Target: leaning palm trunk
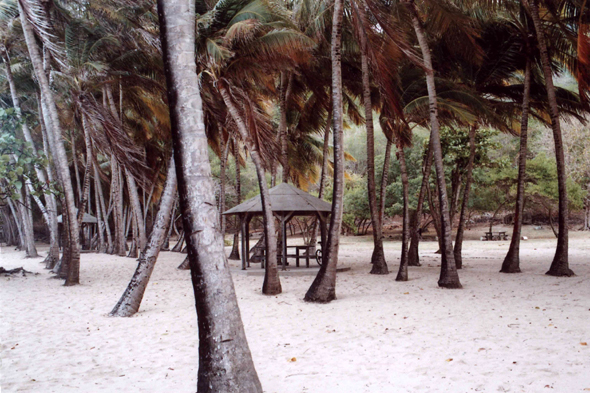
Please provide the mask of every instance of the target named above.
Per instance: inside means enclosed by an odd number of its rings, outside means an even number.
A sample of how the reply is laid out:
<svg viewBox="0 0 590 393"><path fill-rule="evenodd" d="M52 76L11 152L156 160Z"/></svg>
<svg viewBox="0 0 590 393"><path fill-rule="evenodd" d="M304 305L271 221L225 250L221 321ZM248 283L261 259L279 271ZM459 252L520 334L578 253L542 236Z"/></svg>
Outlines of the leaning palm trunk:
<svg viewBox="0 0 590 393"><path fill-rule="evenodd" d="M238 151L236 147L236 141L231 141L232 149L232 153L234 157L235 161L236 190L237 202L238 206L241 202L241 172L239 160ZM232 250L230 254L229 259L236 260L240 260L239 247L239 222L234 236Z"/></svg>
<svg viewBox="0 0 590 393"><path fill-rule="evenodd" d="M94 191L95 207L96 215L98 223L98 229L97 227L98 237L98 242L97 253L105 253L107 245L105 241L105 222L103 218L103 212L101 208L100 198L99 191L100 185L100 181L98 171L94 162L93 163Z"/></svg>
<svg viewBox="0 0 590 393"><path fill-rule="evenodd" d="M374 247L371 259L372 267L370 273L384 275L389 273L383 249L382 224L377 203L375 174L374 145L374 133L370 80L368 58L368 48L367 37L364 31L360 33L362 73L363 99L365 117L366 131L367 170L369 203L373 236ZM354 9L361 11L359 7Z"/></svg>
<svg viewBox="0 0 590 393"><path fill-rule="evenodd" d="M100 201L100 211L102 216L102 220L106 234L107 243L105 252L111 254L113 253L113 240L111 231L109 223L109 215L107 211L105 202L104 193L100 181L100 177L98 171L98 169L95 164L95 178L96 182L95 186L97 190L98 194L98 198Z"/></svg>
<svg viewBox="0 0 590 393"><path fill-rule="evenodd" d="M158 257L162 245L165 239L171 219L172 208L175 202L176 178L174 159L170 159L166 182L162 195L159 208L146 250L141 255L135 272L124 293L110 314L112 316L129 317L135 314L139 309L144 294Z"/></svg>
<svg viewBox="0 0 590 393"><path fill-rule="evenodd" d="M470 149L470 153L468 162L465 186L459 221L454 248L454 256L457 269L462 269L462 248L463 238L466 222L466 218L469 199L472 180L472 175L476 150L475 139L476 125L472 125L469 133Z"/></svg>
<svg viewBox="0 0 590 393"><path fill-rule="evenodd" d="M199 348L198 393L229 392L261 393L262 389L249 349L228 264L224 252L223 240L218 229L219 218L215 203L215 187L212 180L199 86L195 61L195 2L187 0L173 1L157 0L160 25L160 33L164 58L173 143L183 223L189 248L189 257L198 321Z"/></svg>
<svg viewBox="0 0 590 393"><path fill-rule="evenodd" d="M75 201L65 148L62 141L61 127L56 106L47 76L43 68L43 61L36 42L33 28L19 1L19 10L21 22L31 61L41 92L42 100L44 104L44 112L48 112L46 125L48 132L48 138L52 155L56 163L56 167L64 193L65 208L64 215L68 215L69 219L64 229L68 232L68 247L69 255L67 255L69 264L65 286L79 284L80 250L78 225L76 217Z"/></svg>
<svg viewBox="0 0 590 393"><path fill-rule="evenodd" d="M524 87L520 133L520 138L519 161L517 191L513 231L509 250L503 262L500 272L507 273L520 273L520 244L524 210L525 194L526 161L527 157L528 125L530 95L531 83L531 61L527 59L525 71Z"/></svg>
<svg viewBox="0 0 590 393"><path fill-rule="evenodd" d="M425 69L430 110L431 132L431 136L433 155L437 178L439 202L440 206L441 232L440 242L441 246L441 269L438 286L448 288L462 288L454 259L451 235L451 227L444 168L443 163L439 127L437 101L434 73L430 51L424 30L420 21L415 3L413 1L407 1L412 18L412 23L422 52Z"/></svg>
<svg viewBox="0 0 590 393"><path fill-rule="evenodd" d="M402 241L402 247L400 265L396 281L408 281L408 245L410 237L409 234L410 229L409 214L409 184L405 154L402 146L398 146L398 156L400 164L400 168L403 191L403 218Z"/></svg>
<svg viewBox="0 0 590 393"><path fill-rule="evenodd" d="M27 200L27 196L25 192L25 186L19 192L20 199L17 202L17 210L19 214L19 218L21 222L22 228L23 242L27 257L32 258L38 257L38 253L34 243L34 235L32 221L29 216L29 212Z"/></svg>
<svg viewBox="0 0 590 393"><path fill-rule="evenodd" d="M80 203L78 207L77 219L78 221L78 226L82 227L83 218L85 212L89 197L90 177L90 169L92 162L92 150L90 136L90 132L87 128L87 123L86 118L83 114L82 120L85 138L86 152L86 162L84 174L84 180L83 184L82 193L80 197Z"/></svg>
<svg viewBox="0 0 590 393"><path fill-rule="evenodd" d="M567 193L565 160L560 121L555 89L553 82L551 65L548 53L545 35L539 15L537 0L522 0L529 10L531 16L534 24L539 48L541 55L541 59L551 117L551 122L554 140L556 158L559 200L558 237L556 252L550 268L546 274L556 276L573 276L574 272L569 268L568 255L568 200Z"/></svg>
<svg viewBox="0 0 590 393"><path fill-rule="evenodd" d="M245 142L256 169L259 184L262 205L265 237L266 254L265 275L262 292L267 295L275 295L282 292L277 263L277 238L275 230L274 219L270 202L270 196L261 157L256 144L252 141L245 123L230 96L225 83L219 83L219 88L220 92L232 118L237 125L242 138Z"/></svg>
<svg viewBox="0 0 590 393"><path fill-rule="evenodd" d="M304 297L304 301L326 303L336 299L336 293L335 289L339 247L339 239L342 221L343 207L344 179L343 120L342 69L341 65L343 4L343 0L334 0L331 49L332 69L332 105L334 148L334 181L331 216L327 242L323 247L325 251L324 261L314 281Z"/></svg>
<svg viewBox="0 0 590 393"><path fill-rule="evenodd" d="M419 247L421 220L424 203L428 193L432 163L433 159L431 144L429 143L424 161L423 175L421 187L419 192L417 204L411 224L410 235L410 243L408 255L408 266L421 266L419 259ZM431 204L430 209L434 208Z"/></svg>
<svg viewBox="0 0 590 393"><path fill-rule="evenodd" d="M44 207L38 202L39 206L42 211L50 233L50 246L48 254L45 260L46 268L52 269L59 257L58 229L55 198L53 194L45 194L45 200L46 202ZM14 81L9 59L6 56L4 59L7 78L9 85L11 96L17 117L22 121L22 111L21 113L20 101L16 89L16 85ZM22 131L25 139L31 146L36 153L37 151L26 121L23 121L22 124ZM40 182L46 185L47 179L42 168L35 166L35 171Z"/></svg>
<svg viewBox="0 0 590 393"><path fill-rule="evenodd" d="M129 194L129 198L131 202L131 206L133 214L133 223L135 224L136 232L136 243L139 249L139 253L143 252L145 248L147 243L145 226L143 224L143 215L137 187L134 177L130 174L126 167L124 170L127 182Z"/></svg>

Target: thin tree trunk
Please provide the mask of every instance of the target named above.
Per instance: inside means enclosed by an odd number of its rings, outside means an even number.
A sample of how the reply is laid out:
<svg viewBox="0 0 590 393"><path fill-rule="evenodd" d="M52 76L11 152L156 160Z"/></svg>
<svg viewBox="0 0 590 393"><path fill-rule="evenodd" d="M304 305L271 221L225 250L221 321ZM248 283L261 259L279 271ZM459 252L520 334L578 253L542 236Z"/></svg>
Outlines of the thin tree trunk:
<svg viewBox="0 0 590 393"><path fill-rule="evenodd" d="M502 264L500 272L507 273L520 273L520 244L523 218L525 195L526 162L527 156L528 128L528 124L531 81L531 60L527 59L526 63L522 109L520 133L519 165L518 170L518 176L517 191L515 211L513 231L509 250Z"/></svg>
<svg viewBox="0 0 590 393"><path fill-rule="evenodd" d="M391 159L391 154L392 142L388 137L387 139L385 153L383 168L380 187L379 210L379 219L382 226L384 221L385 215L385 204L387 183L388 183L389 170Z"/></svg>
<svg viewBox="0 0 590 393"><path fill-rule="evenodd" d="M469 132L470 152L467 168L466 178L463 198L461 206L461 210L454 248L454 256L457 269L462 269L462 245L469 199L472 180L472 175L476 150L475 139L476 129L476 125L472 125Z"/></svg>
<svg viewBox="0 0 590 393"><path fill-rule="evenodd" d="M229 137L227 141L223 141L223 135L222 138L220 164L220 184L219 205L219 209L220 213L225 212L226 208L225 188L226 184L226 170L227 160L229 152ZM225 242L226 226L226 216L220 214L220 223L221 233Z"/></svg>
<svg viewBox="0 0 590 393"><path fill-rule="evenodd" d="M7 198L8 204L12 213L18 233L19 237L19 242L18 249L21 250L25 249L25 238L23 233L22 224L22 218L20 217L20 213L16 207L14 205L13 201L9 198Z"/></svg>
<svg viewBox="0 0 590 393"><path fill-rule="evenodd" d="M57 210L54 194L45 194L45 209L40 204L39 206L42 211L50 233L50 246L48 254L45 260L46 268L52 269L59 257L58 230L56 208ZM21 112L20 101L17 92L11 68L9 59L4 57L5 66L7 78L13 103L17 116L22 122L22 130L25 140L30 143L34 151L37 152L36 148L26 121L22 121L22 110ZM35 171L40 182L47 185L47 178L42 168L35 166ZM41 115L39 122L43 122ZM46 170L50 171L49 166Z"/></svg>
<svg viewBox="0 0 590 393"><path fill-rule="evenodd" d="M85 139L86 149L86 162L84 174L84 181L81 195L80 196L80 204L79 202L77 217L78 225L81 229L82 226L84 214L85 213L89 197L90 177L90 169L92 162L92 150L90 136L85 116L83 115L82 119Z"/></svg>
<svg viewBox="0 0 590 393"><path fill-rule="evenodd" d="M427 197L433 157L430 141L429 143L424 161L422 184L420 189L415 213L412 221L410 233L410 243L408 255L408 266L421 266L419 259L419 243L421 238L420 234L421 224L421 220L425 198ZM433 209L432 204L429 208Z"/></svg>
<svg viewBox="0 0 590 393"><path fill-rule="evenodd" d="M409 205L409 182L408 178L405 154L402 146L398 146L398 157L400 164L400 168L403 191L403 218L402 241L402 247L400 265L396 281L408 281L408 247L410 238Z"/></svg>
<svg viewBox="0 0 590 393"><path fill-rule="evenodd" d="M343 0L334 0L331 49L332 69L332 106L334 147L334 181L331 216L327 244L323 245L324 255L322 266L304 298L305 301L312 302L327 303L337 298L335 289L339 247L339 240L342 222L343 207L344 177L343 120L342 69L341 64L343 5Z"/></svg>
<svg viewBox="0 0 590 393"><path fill-rule="evenodd" d="M239 160L238 150L236 147L236 142L235 140L231 142L232 146L232 153L235 159L235 166L236 186L237 204L239 205L241 202L241 172ZM229 259L234 260L240 260L239 245L239 226L234 235L232 250L230 254Z"/></svg>
<svg viewBox="0 0 590 393"><path fill-rule="evenodd" d="M376 184L375 178L374 141L374 132L370 81L367 37L363 30L360 34L361 60L363 95L363 103L365 111L366 138L368 193L371 219L371 223L373 230L373 239L374 247L371 259L372 268L369 274L378 274L382 275L389 274L383 248L382 225L380 218L380 214L377 203ZM354 10L359 13L359 19L364 20L362 7L357 7L353 1Z"/></svg>
<svg viewBox="0 0 590 393"><path fill-rule="evenodd" d="M56 167L59 168L58 172L65 196L64 198L65 204L64 219L67 214L69 216L68 225L63 227L69 232L68 240L69 244L68 251L69 266L65 286L79 284L80 251L79 244L79 233L76 218L76 214L74 196L65 148L62 141L61 128L57 109L49 83L47 76L43 68L43 61L36 42L33 29L19 1L19 10L22 27L31 60L42 94L42 101L44 101L44 110L47 114L47 120L46 125L49 136L49 142L53 158L57 161Z"/></svg>
<svg viewBox="0 0 590 393"><path fill-rule="evenodd" d="M328 168L329 158L329 145L330 129L332 121L332 106L330 105L328 109L325 128L324 133L321 171L318 194L318 198L323 199ZM315 247L313 249L314 251L317 244L317 236L319 227L321 224L318 219L314 219L314 226L312 236L310 240L310 245Z"/></svg>
<svg viewBox="0 0 590 393"><path fill-rule="evenodd" d="M187 0L173 2L157 0L160 25L160 33L164 58L175 160L183 223L189 246L189 257L198 321L199 347L198 393L231 392L262 393L262 388L253 363L242 322L235 292L224 250L223 241L217 226L219 220L215 202L215 188L212 180L199 86L195 61L195 3Z"/></svg>
<svg viewBox="0 0 590 393"><path fill-rule="evenodd" d="M106 252L111 255L114 251L114 248L112 235L109 223L109 216L107 212L106 207L103 189L100 181L100 177L98 173L98 169L95 165L95 174L98 180L97 186L98 194L100 202L100 208L105 231L106 233L107 243Z"/></svg>
<svg viewBox="0 0 590 393"><path fill-rule="evenodd" d="M277 244L273 213L271 209L269 192L263 167L262 161L255 143L252 141L245 123L230 96L225 84L219 83L219 89L230 114L237 125L242 138L245 142L256 169L261 195L265 233L266 249L265 277L263 284L262 292L267 295L275 295L282 292L277 263Z"/></svg>
<svg viewBox="0 0 590 393"><path fill-rule="evenodd" d="M78 201L79 203L82 197L82 190L79 170L77 152L74 132L71 129L70 134L71 144L72 156L72 160L74 167L74 171L76 180L77 190Z"/></svg>
<svg viewBox="0 0 590 393"><path fill-rule="evenodd" d="M146 234L146 230L143 224L143 215L137 187L134 177L133 177L126 168L124 169L128 187L129 194L129 198L131 202L131 206L133 213L134 221L137 232L137 243L140 254L144 251L147 243Z"/></svg>
<svg viewBox="0 0 590 393"><path fill-rule="evenodd" d="M280 162L282 166L282 182L288 183L288 172L289 170L288 165L287 146L288 148L287 129L287 93L289 81L290 78L286 71L280 72L279 106L280 116L278 137L280 148Z"/></svg>
<svg viewBox="0 0 590 393"><path fill-rule="evenodd" d="M118 256L126 256L126 247L125 224L123 216L123 200L121 183L122 179L121 179L119 166L114 157L111 157L111 198L113 205L113 213L115 228L114 251Z"/></svg>
<svg viewBox="0 0 590 393"><path fill-rule="evenodd" d="M97 230L98 234L98 242L97 253L106 253L107 248L107 244L105 241L105 233L106 227L105 222L103 217L104 213L103 209L101 207L101 200L99 190L101 188L99 174L98 170L95 163L93 161L94 183L95 206L97 221L98 219L98 226Z"/></svg>
<svg viewBox="0 0 590 393"><path fill-rule="evenodd" d="M541 60L550 110L556 157L559 199L558 218L558 225L559 229L557 246L555 255L549 270L546 274L554 276L572 276L576 274L569 268L568 255L568 202L566 180L566 173L564 152L560 122L555 89L553 82L552 71L546 43L546 39L539 15L537 0L522 0L529 10L532 19L534 24L539 48L541 55Z"/></svg>
<svg viewBox="0 0 590 393"><path fill-rule="evenodd" d="M174 160L172 157L170 160L165 187L161 197L160 204L153 229L151 233L147 249L142 254L139 260L138 265L134 274L124 293L110 314L112 316L129 317L135 314L139 309L144 294L158 257L162 245L165 239L171 219L172 208L175 202L176 184L176 174L175 169Z"/></svg>
<svg viewBox="0 0 590 393"><path fill-rule="evenodd" d="M440 138L435 80L430 51L424 30L420 21L415 3L412 1L406 2L409 6L412 17L412 21L417 38L422 52L425 68L430 110L431 132L432 147L439 195L441 226L441 269L438 286L448 288L462 288L454 259L452 242L451 237L451 229L448 198L447 193Z"/></svg>

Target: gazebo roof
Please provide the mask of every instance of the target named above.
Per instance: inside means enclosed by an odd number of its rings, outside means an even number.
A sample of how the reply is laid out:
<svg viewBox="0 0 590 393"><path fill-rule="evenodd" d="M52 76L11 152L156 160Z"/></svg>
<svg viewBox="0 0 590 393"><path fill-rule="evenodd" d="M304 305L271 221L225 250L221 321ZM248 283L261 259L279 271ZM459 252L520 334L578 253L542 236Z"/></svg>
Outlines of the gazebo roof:
<svg viewBox="0 0 590 393"><path fill-rule="evenodd" d="M331 212L331 204L319 198L313 196L293 186L286 183L282 183L269 190L271 208L273 212L294 212L301 215L313 214L317 212ZM224 212L223 215L232 215L250 213L255 215L262 213L262 207L260 194Z"/></svg>
<svg viewBox="0 0 590 393"><path fill-rule="evenodd" d="M82 222L85 223L91 223L95 224L99 222L98 221L97 218L87 213L84 213L83 219ZM63 219L62 220L62 215L60 215L57 217L58 223L62 223Z"/></svg>

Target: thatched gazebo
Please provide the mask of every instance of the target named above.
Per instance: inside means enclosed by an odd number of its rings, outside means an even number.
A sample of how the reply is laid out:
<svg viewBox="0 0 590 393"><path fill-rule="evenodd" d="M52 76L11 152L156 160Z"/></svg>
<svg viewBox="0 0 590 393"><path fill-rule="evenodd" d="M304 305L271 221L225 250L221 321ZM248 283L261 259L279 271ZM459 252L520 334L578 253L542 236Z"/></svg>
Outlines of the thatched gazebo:
<svg viewBox="0 0 590 393"><path fill-rule="evenodd" d="M295 216L314 216L318 218L320 222L321 242L325 245L326 233L326 225L328 217L331 211L331 204L319 198L313 196L293 186L286 183L282 183L269 190L270 198L270 203L273 215L280 219L282 231L282 262L283 270L286 270L287 246L286 224ZM262 206L260 194L224 212L223 215L238 215L241 225L241 251L242 269L246 271L246 267L249 263L249 223L253 217L262 215ZM307 251L309 255L309 249Z"/></svg>
<svg viewBox="0 0 590 393"><path fill-rule="evenodd" d="M82 226L83 226L82 230L86 229L85 239L87 240L87 244L82 244L82 250L90 250L92 249L91 245L91 241L94 236L97 232L98 220L97 218L85 212L82 219ZM63 219L62 214L57 217L58 224L63 224ZM60 236L59 234L60 243L60 247L63 242L62 239L63 235L63 231L60 230Z"/></svg>

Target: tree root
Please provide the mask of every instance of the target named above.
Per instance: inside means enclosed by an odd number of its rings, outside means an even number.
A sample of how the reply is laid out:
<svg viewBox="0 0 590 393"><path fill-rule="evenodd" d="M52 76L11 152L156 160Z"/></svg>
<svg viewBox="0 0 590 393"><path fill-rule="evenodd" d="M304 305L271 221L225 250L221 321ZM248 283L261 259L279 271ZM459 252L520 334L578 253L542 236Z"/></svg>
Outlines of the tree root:
<svg viewBox="0 0 590 393"><path fill-rule="evenodd" d="M0 267L0 274L2 274L6 276L20 273L23 275L22 276L26 277L26 274L30 274L37 275L40 273L35 273L28 271L27 271L22 267L11 269L8 270L2 267Z"/></svg>

